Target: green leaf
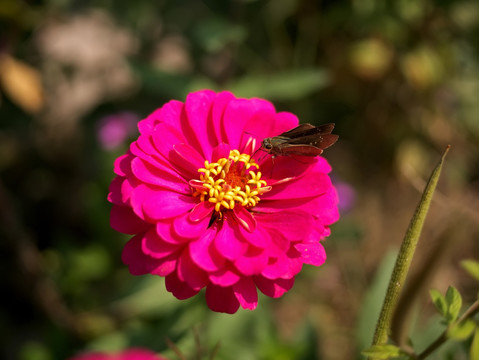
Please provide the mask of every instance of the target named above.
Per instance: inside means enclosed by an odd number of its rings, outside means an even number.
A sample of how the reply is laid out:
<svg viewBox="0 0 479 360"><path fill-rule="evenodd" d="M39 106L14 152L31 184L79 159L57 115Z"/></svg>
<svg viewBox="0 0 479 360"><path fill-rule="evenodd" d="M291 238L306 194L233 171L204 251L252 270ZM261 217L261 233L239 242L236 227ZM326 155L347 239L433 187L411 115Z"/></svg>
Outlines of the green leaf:
<svg viewBox="0 0 479 360"><path fill-rule="evenodd" d="M479 262L474 260L465 260L461 262L461 266L473 277L477 280L479 281Z"/></svg>
<svg viewBox="0 0 479 360"><path fill-rule="evenodd" d="M435 289L431 289L430 292L430 296L433 303L440 314L444 317L446 317L447 313L447 308L448 308L445 297L437 290Z"/></svg>
<svg viewBox="0 0 479 360"><path fill-rule="evenodd" d="M50 348L49 350L45 345L35 341L30 341L23 345L20 351L19 359L24 360L51 360L54 358Z"/></svg>
<svg viewBox="0 0 479 360"><path fill-rule="evenodd" d="M372 281L370 286L367 291L362 302L361 310L358 316L356 331L358 347L362 349L368 348L371 344L373 334L383 299L385 293L388 285L389 279L393 269L395 260L397 256L397 251L389 251L382 259Z"/></svg>
<svg viewBox="0 0 479 360"><path fill-rule="evenodd" d="M455 324L449 329L447 333L448 337L449 338L460 341L464 340L470 337L472 334L476 329L476 325L474 321L470 319L467 320L457 324Z"/></svg>
<svg viewBox="0 0 479 360"><path fill-rule="evenodd" d="M167 98L184 98L192 81L190 76L182 74L176 74L158 70L147 64L139 61L131 61L130 66L140 81L144 90L148 93L154 94L155 96L161 95Z"/></svg>
<svg viewBox="0 0 479 360"><path fill-rule="evenodd" d="M240 79L235 83L231 84L227 87L239 97L259 97L266 98L270 100L286 100L302 98L326 86L329 82L329 76L323 69L305 69L276 73L273 75L263 75L259 74L246 76Z"/></svg>
<svg viewBox="0 0 479 360"><path fill-rule="evenodd" d="M384 345L375 345L366 350L362 351L362 354L366 356L374 357L374 359L387 359L399 357L405 354L400 348L394 345L386 344Z"/></svg>
<svg viewBox="0 0 479 360"><path fill-rule="evenodd" d="M479 328L475 330L475 333L471 344L470 353L470 359L479 359Z"/></svg>
<svg viewBox="0 0 479 360"><path fill-rule="evenodd" d="M448 313L447 317L448 323L450 323L456 320L459 314L460 310L462 306L462 298L460 294L457 289L452 286L449 286L448 290L447 290L445 298L448 306Z"/></svg>
<svg viewBox="0 0 479 360"><path fill-rule="evenodd" d="M242 43L247 36L247 30L243 26L218 18L210 18L200 22L195 26L192 34L197 43L204 49L209 52L217 52L230 44L237 44Z"/></svg>

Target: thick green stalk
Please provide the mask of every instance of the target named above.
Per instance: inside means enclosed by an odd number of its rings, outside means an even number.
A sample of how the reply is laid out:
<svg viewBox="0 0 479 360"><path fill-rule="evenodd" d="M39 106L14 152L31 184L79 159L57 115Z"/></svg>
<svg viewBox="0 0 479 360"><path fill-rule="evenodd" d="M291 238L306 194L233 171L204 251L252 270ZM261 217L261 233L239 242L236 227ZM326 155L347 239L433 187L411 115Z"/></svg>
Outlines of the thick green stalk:
<svg viewBox="0 0 479 360"><path fill-rule="evenodd" d="M448 146L445 151L440 161L433 171L420 200L406 233L400 249L388 287L382 309L379 317L374 336L372 345L381 345L387 342L390 329L392 317L396 308L401 290L404 285L420 235L440 174L445 157L449 150L450 146Z"/></svg>

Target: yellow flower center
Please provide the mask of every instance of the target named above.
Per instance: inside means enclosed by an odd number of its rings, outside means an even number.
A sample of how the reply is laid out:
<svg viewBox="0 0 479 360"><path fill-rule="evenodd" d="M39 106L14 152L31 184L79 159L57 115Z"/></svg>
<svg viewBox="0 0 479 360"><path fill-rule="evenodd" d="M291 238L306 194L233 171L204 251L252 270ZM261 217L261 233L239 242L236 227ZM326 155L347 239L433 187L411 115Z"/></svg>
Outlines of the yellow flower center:
<svg viewBox="0 0 479 360"><path fill-rule="evenodd" d="M259 165L252 159L250 155L242 154L237 150L231 150L228 158L221 158L216 162L210 163L206 160L204 167L197 170L201 173L199 181L190 182L194 189L193 196L199 196L202 201L207 201L215 204L215 211L220 213L222 209L232 210L238 204L247 208L254 207L260 200L259 195L263 194L271 189L264 180L260 180L262 175L259 169Z"/></svg>

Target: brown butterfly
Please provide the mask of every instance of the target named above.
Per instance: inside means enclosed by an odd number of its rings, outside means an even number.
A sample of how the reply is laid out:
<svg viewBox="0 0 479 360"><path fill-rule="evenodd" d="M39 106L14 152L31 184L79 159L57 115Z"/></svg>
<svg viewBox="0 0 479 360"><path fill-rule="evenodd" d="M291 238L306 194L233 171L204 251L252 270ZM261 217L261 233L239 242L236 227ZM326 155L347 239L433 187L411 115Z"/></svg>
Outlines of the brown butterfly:
<svg viewBox="0 0 479 360"><path fill-rule="evenodd" d="M323 150L333 145L338 139L338 135L331 134L334 128L335 123L330 123L318 126L317 127L309 123L305 123L294 128L275 137L265 138L262 142L260 149L274 156L288 156L292 155L305 156L317 156L321 154Z"/></svg>

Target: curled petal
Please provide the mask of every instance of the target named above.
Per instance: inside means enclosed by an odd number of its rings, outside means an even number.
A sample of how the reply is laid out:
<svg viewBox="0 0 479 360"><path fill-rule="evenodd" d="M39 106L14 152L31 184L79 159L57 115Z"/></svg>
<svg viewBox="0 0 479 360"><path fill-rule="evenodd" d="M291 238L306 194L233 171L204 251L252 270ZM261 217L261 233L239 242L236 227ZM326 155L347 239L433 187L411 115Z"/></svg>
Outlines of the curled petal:
<svg viewBox="0 0 479 360"><path fill-rule="evenodd" d="M264 277L270 279L285 278L292 278L299 273L301 269L303 264L299 255L293 256L289 254L284 254L277 257L274 261L270 263L265 267L261 273Z"/></svg>
<svg viewBox="0 0 479 360"><path fill-rule="evenodd" d="M185 250L180 257L178 263L177 275L179 280L186 283L191 289L195 290L199 290L206 286L209 282L207 274L193 262L188 251L189 250Z"/></svg>
<svg viewBox="0 0 479 360"><path fill-rule="evenodd" d="M125 246L122 253L122 260L129 268L130 273L134 275L155 274L165 276L172 272L174 270L176 263L176 259L163 259L161 260L155 259L143 253L142 248L142 242L143 234L139 234L131 239Z"/></svg>
<svg viewBox="0 0 479 360"><path fill-rule="evenodd" d="M147 134L152 132L162 117L162 115L164 107L157 109L146 118L138 122L138 128L141 134Z"/></svg>
<svg viewBox="0 0 479 360"><path fill-rule="evenodd" d="M195 239L201 236L207 229L209 224L209 220L206 216L198 221L192 221L190 218L190 212L181 216L176 217L173 221L173 229L175 234L180 237L190 239Z"/></svg>
<svg viewBox="0 0 479 360"><path fill-rule="evenodd" d="M154 156L156 155L158 151L157 150L154 145L154 143L152 140L152 136L149 134L145 135L140 135L136 141L136 144L139 150L149 157Z"/></svg>
<svg viewBox="0 0 479 360"><path fill-rule="evenodd" d="M166 257L178 251L181 248L177 245L174 245L170 243L166 242L161 238L158 235L154 227L145 233L142 239L142 252L147 255L151 256L153 258L157 259L161 259Z"/></svg>
<svg viewBox="0 0 479 360"><path fill-rule="evenodd" d="M239 302L236 297L231 287L223 287L216 285L211 284L207 286L205 295L208 306L211 310L224 313L233 314L238 310L239 306Z"/></svg>
<svg viewBox="0 0 479 360"><path fill-rule="evenodd" d="M133 158L132 154L128 153L117 158L114 163L114 173L120 176L128 176L131 172L130 165Z"/></svg>
<svg viewBox="0 0 479 360"><path fill-rule="evenodd" d="M198 290L192 289L187 283L180 280L179 279L176 273L172 273L165 277L165 284L167 291L171 292L176 298L182 300L190 298L195 295L200 291Z"/></svg>
<svg viewBox="0 0 479 360"><path fill-rule="evenodd" d="M250 310L254 310L257 306L258 301L258 297L255 284L253 280L249 277L244 277L234 285L233 288L234 293L242 308Z"/></svg>
<svg viewBox="0 0 479 360"><path fill-rule="evenodd" d="M161 259L161 263L155 270L150 273L153 275L161 276L163 277L168 275L172 273L176 268L178 255L177 254L173 254L167 257L168 258Z"/></svg>
<svg viewBox="0 0 479 360"><path fill-rule="evenodd" d="M121 176L116 176L110 184L109 188L108 201L114 204L119 205L125 205L125 203L123 200L122 185L125 180L125 178Z"/></svg>
<svg viewBox="0 0 479 360"><path fill-rule="evenodd" d="M223 269L217 271L209 275L209 278L213 284L218 285L225 287L230 286L236 283L240 280L240 276L236 273L227 268L223 268Z"/></svg>
<svg viewBox="0 0 479 360"><path fill-rule="evenodd" d="M170 124L166 122L162 122L155 127L154 131L151 135L152 140L154 145L158 152L158 156L164 160L168 160L170 152L172 151L175 144L183 143L187 142L184 136L179 129Z"/></svg>
<svg viewBox="0 0 479 360"><path fill-rule="evenodd" d="M301 254L302 260L305 264L310 264L316 266L320 266L325 262L326 258L326 253L322 244L318 242L317 243L307 244L298 244L294 246Z"/></svg>
<svg viewBox="0 0 479 360"><path fill-rule="evenodd" d="M276 298L280 297L286 292L290 290L294 284L294 278L288 279L276 279L272 280L265 278L261 276L254 276L254 281L259 290L264 294L271 297Z"/></svg>
<svg viewBox="0 0 479 360"><path fill-rule="evenodd" d="M255 231L256 227L256 221L252 214L248 211L242 206L238 206L233 209L233 213L238 223L249 232L251 233Z"/></svg>
<svg viewBox="0 0 479 360"><path fill-rule="evenodd" d="M181 123L184 112L184 103L176 100L172 100L162 106L162 110L160 118L160 123L155 126L154 128L155 132L162 124L167 124L175 129L181 129Z"/></svg>
<svg viewBox="0 0 479 360"><path fill-rule="evenodd" d="M199 222L205 219L205 218L209 218L213 212L213 210L215 205L209 202L200 202L194 206L189 214L189 220L193 221L194 222Z"/></svg>
<svg viewBox="0 0 479 360"><path fill-rule="evenodd" d="M156 224L156 232L159 237L165 242L170 244L177 245L183 244L189 240L183 237L179 237L174 231L172 224L176 219L176 218L172 219L168 219L158 220Z"/></svg>

